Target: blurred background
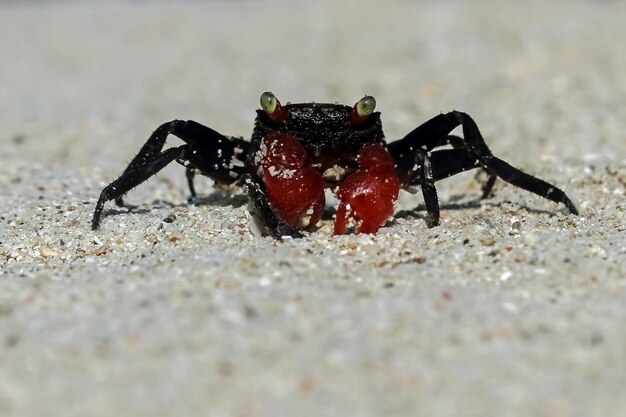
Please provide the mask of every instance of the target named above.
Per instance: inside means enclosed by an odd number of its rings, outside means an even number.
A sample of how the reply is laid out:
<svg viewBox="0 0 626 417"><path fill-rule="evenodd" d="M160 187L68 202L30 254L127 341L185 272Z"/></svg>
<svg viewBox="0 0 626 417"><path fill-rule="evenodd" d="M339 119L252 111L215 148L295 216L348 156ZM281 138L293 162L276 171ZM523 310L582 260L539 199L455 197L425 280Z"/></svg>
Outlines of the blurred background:
<svg viewBox="0 0 626 417"><path fill-rule="evenodd" d="M353 103L366 93L376 96L389 140L397 139L428 118L454 108L472 114L498 153L508 159L511 143L525 142L530 150L527 155L516 155L525 164L538 164L536 152L572 160L623 153L626 145L621 121L626 118L626 55L622 51L624 2L554 2L460 1L443 3L432 1L321 1L313 2L273 1L151 2L146 1L110 2L6 1L1 3L0 30L2 105L0 116L3 143L17 136L23 138L21 153L47 146L39 160L90 167L98 159L117 161L127 158L159 123L176 118L191 118L229 135L249 136L260 93L271 89L283 102L321 101ZM17 153L5 154L8 161L21 157ZM568 138L566 147L553 138Z"/></svg>

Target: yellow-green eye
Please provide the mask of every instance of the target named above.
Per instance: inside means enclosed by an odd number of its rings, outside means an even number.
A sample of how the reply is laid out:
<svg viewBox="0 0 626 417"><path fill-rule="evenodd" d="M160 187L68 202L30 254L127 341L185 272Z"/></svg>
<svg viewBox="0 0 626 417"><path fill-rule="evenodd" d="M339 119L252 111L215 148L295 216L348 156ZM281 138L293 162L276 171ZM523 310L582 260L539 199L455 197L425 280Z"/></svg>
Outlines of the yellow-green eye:
<svg viewBox="0 0 626 417"><path fill-rule="evenodd" d="M370 115L374 112L376 106L376 102L374 97L366 95L356 103L355 108L358 116L363 117Z"/></svg>
<svg viewBox="0 0 626 417"><path fill-rule="evenodd" d="M262 108L266 113L270 114L274 113L278 105L278 101L274 94L270 92L264 92L260 98L260 104Z"/></svg>

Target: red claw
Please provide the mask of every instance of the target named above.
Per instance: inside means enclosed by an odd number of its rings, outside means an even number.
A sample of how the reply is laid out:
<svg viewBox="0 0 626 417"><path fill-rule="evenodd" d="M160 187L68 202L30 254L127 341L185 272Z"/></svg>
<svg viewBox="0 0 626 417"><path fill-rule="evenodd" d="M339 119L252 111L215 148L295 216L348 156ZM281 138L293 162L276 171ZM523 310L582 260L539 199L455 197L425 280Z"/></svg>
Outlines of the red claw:
<svg viewBox="0 0 626 417"><path fill-rule="evenodd" d="M270 203L288 225L293 228L300 229L303 217L310 213L310 218L305 228L311 229L321 218L325 204L324 187L324 180L318 171L313 167L304 167L307 155L305 149L294 136L284 133L271 133L263 139L262 159L263 177Z"/></svg>
<svg viewBox="0 0 626 417"><path fill-rule="evenodd" d="M358 158L359 169L346 177L337 190L337 197L341 200L336 212L334 234L344 234L350 218L354 218L357 222L356 233L375 233L387 220L393 213L393 205L399 195L400 183L394 168L393 160L385 148L379 144L371 144L364 148Z"/></svg>

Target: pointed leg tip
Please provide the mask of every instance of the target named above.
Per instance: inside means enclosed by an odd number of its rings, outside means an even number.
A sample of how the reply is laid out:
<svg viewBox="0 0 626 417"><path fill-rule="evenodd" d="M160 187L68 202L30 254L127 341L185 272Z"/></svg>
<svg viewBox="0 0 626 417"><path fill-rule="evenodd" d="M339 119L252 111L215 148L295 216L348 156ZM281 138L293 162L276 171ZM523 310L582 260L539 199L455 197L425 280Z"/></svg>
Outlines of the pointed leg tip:
<svg viewBox="0 0 626 417"><path fill-rule="evenodd" d="M433 228L439 225L439 219L431 216L427 216L425 220L428 228Z"/></svg>

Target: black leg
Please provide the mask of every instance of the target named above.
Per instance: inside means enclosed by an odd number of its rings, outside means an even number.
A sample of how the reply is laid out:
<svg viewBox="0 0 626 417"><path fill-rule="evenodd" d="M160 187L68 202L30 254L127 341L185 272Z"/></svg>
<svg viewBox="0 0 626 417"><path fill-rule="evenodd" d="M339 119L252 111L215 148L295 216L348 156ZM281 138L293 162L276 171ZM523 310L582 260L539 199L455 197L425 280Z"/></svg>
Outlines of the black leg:
<svg viewBox="0 0 626 417"><path fill-rule="evenodd" d="M106 202L115 198L116 202L121 201L121 196L133 188L142 183L162 169L177 158L185 149L186 145L175 148L171 148L163 152L150 161L143 166L138 166L134 169L130 171L128 169L117 179L103 189L96 205L92 221L92 229L94 230L98 228L102 211Z"/></svg>
<svg viewBox="0 0 626 417"><path fill-rule="evenodd" d="M564 192L549 183L523 172L500 159L493 156L481 157L481 164L506 182L555 202L564 204L572 214L578 215L578 211L574 205Z"/></svg>
<svg viewBox="0 0 626 417"><path fill-rule="evenodd" d="M487 179L485 183L481 184L482 195L481 198L483 199L487 198L491 196L493 188L498 176L486 169L481 170L487 174ZM467 144L462 137L454 135L447 135L441 142L436 144L436 146L451 145L455 149L462 149L467 150L468 148ZM464 162L464 165L470 165ZM462 161L465 157L461 157ZM470 169L471 168L467 168L463 170ZM452 161L448 161L449 164ZM476 165L477 168L480 165ZM446 176L454 175L450 174Z"/></svg>
<svg viewBox="0 0 626 417"><path fill-rule="evenodd" d="M190 197L187 201L191 202L195 199L197 195L195 190L194 183L193 181L196 174L196 169L192 167L188 166L186 168L186 176L188 185L190 192Z"/></svg>
<svg viewBox="0 0 626 417"><path fill-rule="evenodd" d="M431 157L433 168L433 175L436 181L455 175L462 172L482 167L479 160L466 149L458 148L456 149L446 149L432 152ZM491 194L497 175L488 170L484 169L488 176L487 181L481 186L482 194L481 198L488 198Z"/></svg>
<svg viewBox="0 0 626 417"><path fill-rule="evenodd" d="M572 202L563 191L552 185L531 175L525 173L491 154L476 124L472 118L465 113L457 112L451 112L463 126L464 137L468 144L469 149L478 157L482 167L501 178L506 182L555 202L564 204L569 211L573 214L578 215L578 211Z"/></svg>
<svg viewBox="0 0 626 417"><path fill-rule="evenodd" d="M156 129L120 176L120 177L104 188L96 205L92 221L92 228L96 229L99 224L104 204L110 200L114 200L119 206L124 204L122 197L128 191L145 181L167 165L175 160L187 167L187 177L191 195L195 198L195 190L193 186L193 176L196 168L204 175L211 177L217 182L229 184L239 180L242 173L246 170L244 162L238 159L238 155L245 155L249 145L241 139L230 139L207 127L193 121L174 120L163 124ZM167 138L171 133L187 143L180 147L163 150Z"/></svg>
<svg viewBox="0 0 626 417"><path fill-rule="evenodd" d="M495 175L512 184L555 202L564 204L571 213L578 214L577 209L563 191L548 183L525 173L492 155L473 119L468 115L461 112L454 111L439 115L413 130L401 140L390 144L389 150L398 168L398 173L401 180L412 178L405 172L418 151L429 151L438 146L449 143L455 148L467 150L467 155L460 153L462 160L457 166L450 158L445 163L453 165L449 168L437 168L433 160L435 179L439 173L448 172L451 176L460 166L470 170L478 165L491 174L484 189L483 195L489 194L493 185ZM463 140L448 134L458 126L463 126ZM405 186L410 184L402 182Z"/></svg>
<svg viewBox="0 0 626 417"><path fill-rule="evenodd" d="M463 149L443 149L445 150L432 151L430 157L433 168L433 176L435 181L437 181L457 174L462 172L481 167L479 160L468 151Z"/></svg>
<svg viewBox="0 0 626 417"><path fill-rule="evenodd" d="M104 204L108 201L114 199L118 206L123 206L123 194L140 184L178 157L182 152L182 148L172 148L176 151L169 150L161 154L164 145L168 135L172 132L180 128L185 122L177 120L162 124L156 129L120 176L120 177L111 183L103 189L97 203L92 220L92 229L94 230L98 228Z"/></svg>
<svg viewBox="0 0 626 417"><path fill-rule="evenodd" d="M448 143L447 140L450 132L459 125L459 121L453 116L450 116L452 113L438 115L419 126L409 133L403 139L390 143L388 146L390 152L396 162L404 158L411 158L418 149L426 151L434 149L435 147L442 146Z"/></svg>
<svg viewBox="0 0 626 417"><path fill-rule="evenodd" d="M427 226L431 228L439 224L440 214L437 192L435 186L435 179L433 171L433 167L431 159L428 153L423 153L423 159L421 165L421 187L427 212L427 216L426 220Z"/></svg>

